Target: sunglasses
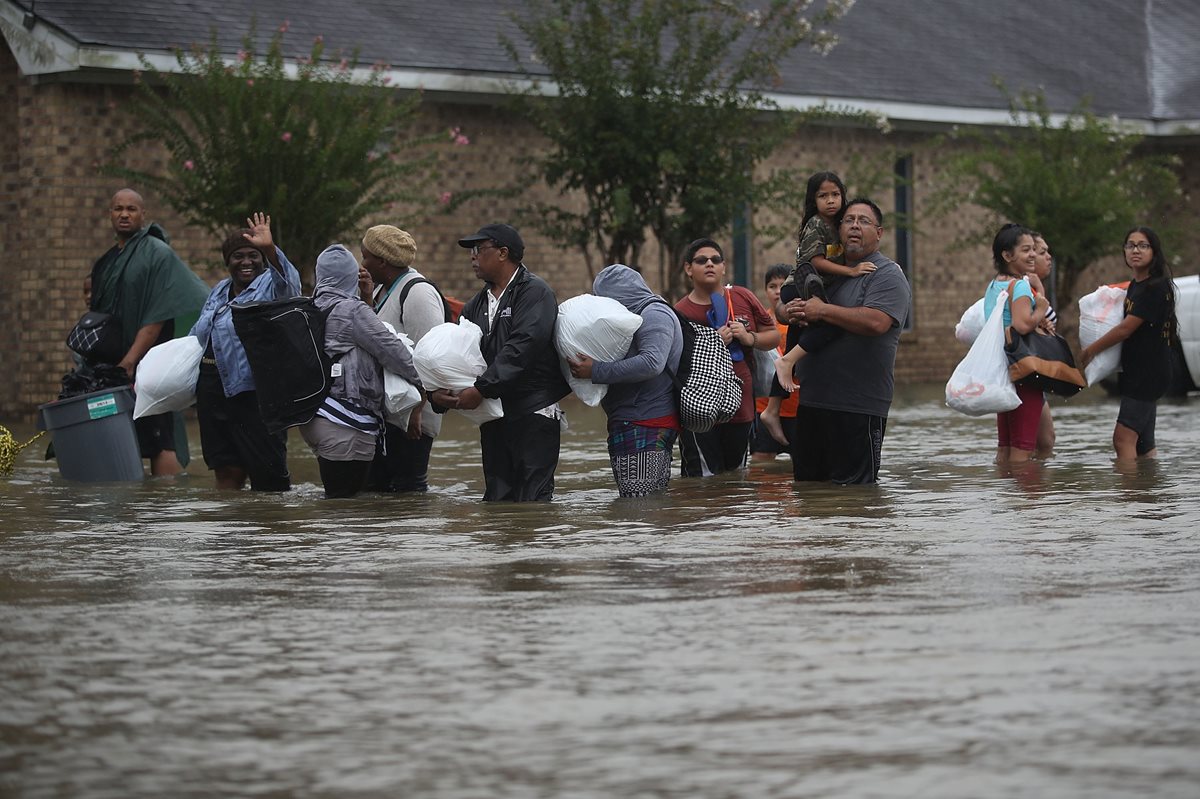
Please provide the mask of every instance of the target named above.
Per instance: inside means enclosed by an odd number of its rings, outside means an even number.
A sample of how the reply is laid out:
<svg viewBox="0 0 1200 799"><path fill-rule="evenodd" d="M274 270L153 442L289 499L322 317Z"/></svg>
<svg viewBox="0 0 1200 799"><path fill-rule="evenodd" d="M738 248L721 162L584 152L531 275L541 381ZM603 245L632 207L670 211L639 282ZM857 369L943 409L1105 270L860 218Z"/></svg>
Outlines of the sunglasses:
<svg viewBox="0 0 1200 799"><path fill-rule="evenodd" d="M494 249L500 249L500 247L493 245L475 245L470 248L471 254L477 256L482 252L487 250Z"/></svg>
<svg viewBox="0 0 1200 799"><path fill-rule="evenodd" d="M691 263L696 266L701 266L711 261L715 266L724 263L724 257L720 255L714 256L698 256L691 259Z"/></svg>

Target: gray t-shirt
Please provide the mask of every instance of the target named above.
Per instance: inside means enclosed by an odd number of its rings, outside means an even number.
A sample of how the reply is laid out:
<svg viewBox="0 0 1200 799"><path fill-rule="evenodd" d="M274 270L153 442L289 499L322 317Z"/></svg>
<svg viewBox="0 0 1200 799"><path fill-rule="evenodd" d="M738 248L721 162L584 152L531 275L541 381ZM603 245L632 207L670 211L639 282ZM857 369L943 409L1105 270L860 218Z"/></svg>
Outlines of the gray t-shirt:
<svg viewBox="0 0 1200 799"><path fill-rule="evenodd" d="M878 252L865 258L878 266L876 271L840 281L828 291L830 303L846 307L868 307L882 311L892 318L892 327L881 336L863 336L844 331L824 348L801 359L798 365L800 405L887 417L893 396L894 384L894 364L901 328L909 312L911 296L909 284L897 263Z"/></svg>

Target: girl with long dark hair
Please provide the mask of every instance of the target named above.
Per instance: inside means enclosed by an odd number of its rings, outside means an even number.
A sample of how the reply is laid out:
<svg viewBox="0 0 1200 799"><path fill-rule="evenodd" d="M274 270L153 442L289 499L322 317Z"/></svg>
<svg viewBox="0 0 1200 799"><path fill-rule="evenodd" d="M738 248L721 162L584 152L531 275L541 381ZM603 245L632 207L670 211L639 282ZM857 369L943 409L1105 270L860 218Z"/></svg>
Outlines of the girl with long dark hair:
<svg viewBox="0 0 1200 799"><path fill-rule="evenodd" d="M1133 272L1125 302L1125 317L1122 322L1081 352L1084 367L1098 354L1116 344L1122 344L1119 385L1121 403L1112 439L1118 460L1156 457L1155 430L1157 400L1165 394L1169 385L1171 366L1171 341L1178 334L1173 280L1158 236L1150 227L1138 226L1127 232L1123 244L1125 263Z"/></svg>

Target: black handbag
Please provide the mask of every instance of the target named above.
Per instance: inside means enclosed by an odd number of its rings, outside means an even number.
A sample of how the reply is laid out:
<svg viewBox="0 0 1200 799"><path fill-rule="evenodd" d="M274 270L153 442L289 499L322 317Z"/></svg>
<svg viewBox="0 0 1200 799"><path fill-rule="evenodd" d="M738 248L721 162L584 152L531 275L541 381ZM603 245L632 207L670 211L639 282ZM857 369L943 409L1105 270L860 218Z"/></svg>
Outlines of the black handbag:
<svg viewBox="0 0 1200 799"><path fill-rule="evenodd" d="M90 364L118 364L125 354L122 344L122 332L120 320L115 315L97 311L87 311L69 332L66 342L69 348Z"/></svg>
<svg viewBox="0 0 1200 799"><path fill-rule="evenodd" d="M1063 337L1037 329L1025 334L1016 333L1011 326L1005 329L1005 350L1009 363L1009 377L1014 384L1033 386L1039 390L1070 398L1088 384L1076 365L1070 347ZM1011 280L1008 289L1008 302L1011 313L1013 287L1016 281Z"/></svg>

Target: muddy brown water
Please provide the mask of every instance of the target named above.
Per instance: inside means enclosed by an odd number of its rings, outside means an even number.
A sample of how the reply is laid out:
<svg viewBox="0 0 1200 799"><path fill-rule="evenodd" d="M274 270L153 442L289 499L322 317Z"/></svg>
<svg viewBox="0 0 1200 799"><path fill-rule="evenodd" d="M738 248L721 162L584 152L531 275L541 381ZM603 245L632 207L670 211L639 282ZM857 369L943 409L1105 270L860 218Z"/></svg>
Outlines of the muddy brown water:
<svg viewBox="0 0 1200 799"><path fill-rule="evenodd" d="M665 498L619 501L607 467L601 412L570 403L555 502L548 505L483 505L475 429L451 419L435 448L429 495L324 501L313 461L296 436L290 444L297 489L283 496L217 493L201 463L180 480L97 486L66 483L30 448L0 487L0 795L19 797L407 797L1198 796L1200 781L1200 413L1196 400L1160 404L1158 461L1118 469L1108 450L1117 401L1089 392L1055 408L1060 446L1053 460L1013 474L991 465L995 421L967 419L944 408L936 387L905 391L892 411L878 487L795 486L786 459L735 475L675 482Z"/></svg>

